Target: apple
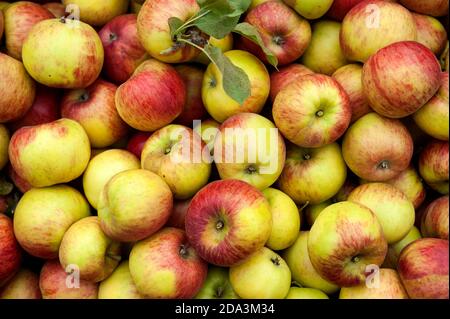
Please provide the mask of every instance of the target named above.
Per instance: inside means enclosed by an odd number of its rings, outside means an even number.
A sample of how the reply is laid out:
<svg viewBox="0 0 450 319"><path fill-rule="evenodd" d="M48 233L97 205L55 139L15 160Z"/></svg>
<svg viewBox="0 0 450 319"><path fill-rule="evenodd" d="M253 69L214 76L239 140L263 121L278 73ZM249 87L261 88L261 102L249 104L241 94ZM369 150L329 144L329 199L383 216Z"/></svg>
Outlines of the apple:
<svg viewBox="0 0 450 319"><path fill-rule="evenodd" d="M282 252L282 256L291 270L292 275L292 279L303 287L307 287L317 289L327 294L332 294L338 291L339 287L323 278L314 268L311 262L308 251L308 243L309 231L301 231L298 236L294 244Z"/></svg>
<svg viewBox="0 0 450 319"><path fill-rule="evenodd" d="M211 36L208 41L211 45L215 47L220 49L223 53L229 51L233 49L234 41L233 35L234 34L230 33L221 39L217 39ZM210 58L207 57L205 53L202 52L192 61L197 62L205 65L209 65L211 62ZM274 0L269 0L272 1Z"/></svg>
<svg viewBox="0 0 450 319"><path fill-rule="evenodd" d="M74 268L69 267L65 270L57 259L49 260L42 267L40 274L39 284L43 299L97 299L98 295L98 284L78 278L78 274Z"/></svg>
<svg viewBox="0 0 450 319"><path fill-rule="evenodd" d="M137 290L130 273L128 261L123 261L117 267L109 277L104 280L99 284L98 295L98 299L142 299L144 298Z"/></svg>
<svg viewBox="0 0 450 319"><path fill-rule="evenodd" d="M116 108L123 120L132 127L138 130L151 132L159 129L171 123L182 111L186 101L186 87L181 76L173 67L153 59L150 59L141 64L135 71L133 76L119 87L116 92Z"/></svg>
<svg viewBox="0 0 450 319"><path fill-rule="evenodd" d="M215 266L209 266L208 273L203 285L200 290L195 297L197 299L239 299L239 296L235 292L232 287L229 279L229 269Z"/></svg>
<svg viewBox="0 0 450 319"><path fill-rule="evenodd" d="M203 119L207 113L204 107L202 99L202 84L203 80L204 72L201 68L191 65L183 64L185 65L179 65L175 67L176 70L184 81L186 89L186 102L182 112L175 120L176 123L190 127L193 126L193 121Z"/></svg>
<svg viewBox="0 0 450 319"><path fill-rule="evenodd" d="M332 76L342 87L347 94L349 98L350 105L352 112L351 123L352 123L371 111L368 101L364 93L362 83L362 73L363 67L358 64L348 64L342 67L341 67L334 72Z"/></svg>
<svg viewBox="0 0 450 319"><path fill-rule="evenodd" d="M429 0L425 1L419 0L400 0L399 2L403 5L410 10L420 13L433 16L444 16L448 14L449 4L448 0Z"/></svg>
<svg viewBox="0 0 450 319"><path fill-rule="evenodd" d="M301 15L306 18L310 20L318 19L324 15L328 11L332 4L334 0L283 0L283 2L290 6Z"/></svg>
<svg viewBox="0 0 450 319"><path fill-rule="evenodd" d="M449 195L443 196L435 200L430 204L427 207L422 217L421 226L421 230L422 234L426 237L434 237L443 239L448 240L449 234Z"/></svg>
<svg viewBox="0 0 450 319"><path fill-rule="evenodd" d="M17 273L4 287L0 288L0 299L41 299L41 292L39 286L39 276L27 269L20 269Z"/></svg>
<svg viewBox="0 0 450 319"><path fill-rule="evenodd" d="M406 127L398 120L386 118L372 112L363 116L350 126L345 135L342 144L342 151L345 162L352 172L361 178L369 181L378 182L386 181L395 177L408 168L413 154L413 141L411 136Z"/></svg>
<svg viewBox="0 0 450 319"><path fill-rule="evenodd" d="M25 193L21 198L17 205L14 215L14 232L20 245L31 255L39 258L50 259L57 257L61 242L65 233L73 223L81 219L90 215L90 209L88 204L84 197L74 188L64 185L58 185L56 186L41 188L34 188Z"/></svg>
<svg viewBox="0 0 450 319"><path fill-rule="evenodd" d="M327 13L327 16L333 19L338 21L342 21L348 12L356 5L365 0L334 0L332 5Z"/></svg>
<svg viewBox="0 0 450 319"><path fill-rule="evenodd" d="M441 67L435 55L427 48L420 43L409 41L411 42L398 42L390 45L380 50L369 59L364 65L362 78L364 91L372 109L381 115L392 118L398 118L405 117L414 113L418 110L435 95L441 85Z"/></svg>
<svg viewBox="0 0 450 319"><path fill-rule="evenodd" d="M0 10L0 40L1 40L3 35L4 29L4 21L3 12L4 11Z"/></svg>
<svg viewBox="0 0 450 319"><path fill-rule="evenodd" d="M390 269L382 269L377 270L373 277L378 276L379 282L374 283L374 287L369 286L365 283L357 286L349 287L343 287L340 291L339 298L342 299L409 299L408 295L402 284L397 271Z"/></svg>
<svg viewBox="0 0 450 319"><path fill-rule="evenodd" d="M247 51L237 50L232 50L224 53L231 63L245 72L249 79L251 87L250 91L250 96L244 101L242 105L228 96L223 87L222 75L220 71L214 63L210 63L204 75L202 89L202 97L205 108L212 117L212 118L221 123L233 115L244 112L259 113L262 109L269 95L270 87L270 76L264 64L256 57Z"/></svg>
<svg viewBox="0 0 450 319"><path fill-rule="evenodd" d="M289 65L282 67L278 70L271 73L270 78L271 85L270 86L270 98L273 103L277 95L286 87L293 82L302 77L306 75L314 74L314 72L305 66L297 63L293 63Z"/></svg>
<svg viewBox="0 0 450 319"><path fill-rule="evenodd" d="M4 168L8 162L9 158L8 152L8 148L10 140L10 135L8 130L4 125L0 124L0 170Z"/></svg>
<svg viewBox="0 0 450 319"><path fill-rule="evenodd" d="M367 278L371 273L368 266L374 265L379 266L383 263L387 252L387 243L382 228L375 215L366 207L356 203L347 201L333 204L323 210L311 228L308 239L308 250L312 265L323 278L342 287L355 286L365 282Z"/></svg>
<svg viewBox="0 0 450 319"><path fill-rule="evenodd" d="M446 46L447 40L447 33L444 27L439 20L435 18L430 16L413 13L413 17L415 21L417 30L417 41L427 47L435 54L439 56L444 50Z"/></svg>
<svg viewBox="0 0 450 319"><path fill-rule="evenodd" d="M109 149L93 157L90 161L83 175L83 187L86 197L91 205L97 210L98 207L99 198L103 188L114 175L124 171L140 168L140 162L138 158L128 151L117 149Z"/></svg>
<svg viewBox="0 0 450 319"><path fill-rule="evenodd" d="M318 204L327 200L334 196L344 184L347 176L347 169L343 159L340 147L336 142L319 148L301 148L292 144L288 146L286 162L281 175L278 181L279 188L288 195L298 204ZM326 172L333 172L331 175Z"/></svg>
<svg viewBox="0 0 450 319"><path fill-rule="evenodd" d="M238 180L224 180L210 183L199 191L192 200L185 218L186 233L189 240L202 259L214 265L227 267L239 263L265 245L271 234L272 218L269 204L262 193L248 183Z"/></svg>
<svg viewBox="0 0 450 319"><path fill-rule="evenodd" d="M196 251L189 243L184 231L176 228L167 227L146 239L135 244L132 249L130 255L129 264L131 276L137 288L138 292L148 298L164 298L185 299L193 298L200 290L207 276L208 266L198 255Z"/></svg>
<svg viewBox="0 0 450 319"><path fill-rule="evenodd" d="M138 15L137 22L137 28L140 41L149 54L153 57L161 61L168 63L179 63L191 61L199 55L200 51L192 46L181 42L174 42L170 32L170 28L168 22L169 18L175 17L179 19L184 23L199 11L199 7L196 0L175 0L171 1L163 0L151 0L144 3ZM193 32L187 32L186 36L192 37L193 36L203 39L203 35L198 29L194 29Z"/></svg>
<svg viewBox="0 0 450 319"><path fill-rule="evenodd" d="M320 290L312 288L309 288L291 287L285 299L329 299L329 298L325 293Z"/></svg>
<svg viewBox="0 0 450 319"><path fill-rule="evenodd" d="M302 56L300 61L308 68L317 73L332 75L336 70L345 65L349 63L348 62L342 51L339 38L341 27L341 23L328 20L322 20L314 23L312 26L312 36L310 44Z"/></svg>
<svg viewBox="0 0 450 319"><path fill-rule="evenodd" d="M111 20L115 17L120 15L126 13L129 5L129 0L114 0L104 1L80 0L62 0L63 5L67 6L71 5L75 5L79 7L80 17L81 21L93 26L101 26L105 24Z"/></svg>
<svg viewBox="0 0 450 319"><path fill-rule="evenodd" d="M179 201L175 201L173 205L173 209L169 218L165 226L170 227L178 228L184 230L185 228L185 217L189 206L191 201L190 199L186 199L188 200Z"/></svg>
<svg viewBox="0 0 450 319"><path fill-rule="evenodd" d="M283 138L271 121L260 115L252 113L239 113L229 118L220 126L220 130L216 137L214 147L214 160L221 179L237 179L242 180L261 190L265 189L272 185L278 178L282 172L285 161L286 153L286 148Z"/></svg>
<svg viewBox="0 0 450 319"><path fill-rule="evenodd" d="M144 146L141 158L141 167L157 174L168 184L176 199L185 199L190 198L201 188L208 182L211 170L211 162L208 149L199 136L189 128L181 125L171 124L155 132L147 141Z"/></svg>
<svg viewBox="0 0 450 319"><path fill-rule="evenodd" d="M417 112L413 114L413 118L416 124L425 132L436 139L448 141L449 139L449 73L444 71L441 75L441 85L435 96L433 97L421 108Z"/></svg>
<svg viewBox="0 0 450 319"><path fill-rule="evenodd" d="M393 244L389 245L388 250L388 254L387 252L386 258L382 266L385 267L396 269L398 262L398 258L401 252L407 245L416 240L422 238L422 235L417 227L413 226L407 235L399 241Z"/></svg>
<svg viewBox="0 0 450 319"><path fill-rule="evenodd" d="M294 201L287 195L279 190L272 188L268 188L262 191L269 204L272 215L272 229L271 234L266 244L267 247L273 250L282 250L291 246L297 238L301 223L301 215Z"/></svg>
<svg viewBox="0 0 450 319"><path fill-rule="evenodd" d="M0 81L0 92L2 92L0 99L0 123L3 123L16 120L25 115L32 105L35 97L36 91L35 83L28 74L21 62L5 54L0 53L0 77L3 81Z"/></svg>
<svg viewBox="0 0 450 319"><path fill-rule="evenodd" d="M44 20L38 23L30 30L22 48L22 55L23 63L29 74L38 82L50 87L69 89L78 88L84 88L92 84L98 77L102 69L104 58L104 50L100 39L96 31L89 25L79 21L62 17L59 19L50 19Z"/></svg>
<svg viewBox="0 0 450 319"><path fill-rule="evenodd" d="M15 132L11 139L9 147L9 157L12 165L17 174L35 187L43 187L72 181L81 175L87 166L90 156L90 146L89 139L82 126L78 123L70 119L61 119L53 122L34 126L24 127Z"/></svg>
<svg viewBox="0 0 450 319"><path fill-rule="evenodd" d="M361 185L353 179L353 176L349 176L346 180L344 184L338 192L332 199L333 202L347 201L348 197L353 190L358 186Z"/></svg>
<svg viewBox="0 0 450 319"><path fill-rule="evenodd" d="M248 11L244 21L252 25L259 33L264 44L276 57L280 66L289 64L300 58L307 48L311 40L311 28L309 22L305 19L299 16L296 12L280 1L267 1ZM240 37L239 47L254 54L263 62L268 63L266 56L260 47L250 40L244 37ZM272 20L267 18L272 16Z"/></svg>
<svg viewBox="0 0 450 319"><path fill-rule="evenodd" d="M417 37L417 32L415 23L411 13L404 7L396 3L379 0L367 0L361 2L352 8L347 14L343 20L340 36L341 47L346 58L352 61L365 62L374 54L379 50L393 43L404 41L415 41ZM394 66L397 59L390 61ZM397 63L402 63L400 58Z"/></svg>
<svg viewBox="0 0 450 319"><path fill-rule="evenodd" d="M432 238L423 238L415 241L404 248L400 255L397 268L402 282L409 296L414 299L449 299L449 244L447 240Z"/></svg>
<svg viewBox="0 0 450 319"><path fill-rule="evenodd" d="M333 143L342 136L350 124L351 116L351 109L349 99L344 90L337 81L326 75L315 74L302 77L298 79L280 92L276 97L274 102L272 111L275 123L281 132L288 140L301 147L316 148Z"/></svg>
<svg viewBox="0 0 450 319"><path fill-rule="evenodd" d="M0 254L2 257L0 260L0 287L2 286L16 273L20 266L22 258L22 253L19 245L16 239L13 227L13 223L11 219L4 214L0 214Z"/></svg>
<svg viewBox="0 0 450 319"><path fill-rule="evenodd" d="M413 204L402 191L389 184L383 183L369 183L357 186L348 197L348 201L354 202L362 205L370 209L376 216L383 229L384 236L389 245L397 242L407 235L414 224L415 218L415 212Z"/></svg>
<svg viewBox="0 0 450 319"><path fill-rule="evenodd" d="M59 251L59 258L61 265L65 268L71 265L78 265L80 278L86 280L93 282L99 282L105 279L112 273L119 263L121 259L121 244L107 237L102 230L98 216L90 216L79 220L69 227L65 233L62 239Z"/></svg>
<svg viewBox="0 0 450 319"><path fill-rule="evenodd" d="M444 195L449 194L449 143L444 141L432 140L425 147L421 152L419 158L419 173L428 185L433 189Z"/></svg>
<svg viewBox="0 0 450 319"><path fill-rule="evenodd" d="M305 207L304 211L304 215L309 226L312 226L319 215L324 209L333 203L333 201L331 200L327 200L323 202L316 204L309 204Z"/></svg>
<svg viewBox="0 0 450 319"><path fill-rule="evenodd" d="M234 290L241 298L248 299L284 299L289 291L291 283L291 272L285 261L276 253L268 248L263 247L237 265L231 267L229 272L230 282Z"/></svg>
<svg viewBox="0 0 450 319"><path fill-rule="evenodd" d="M280 1L281 3L281 0L251 0L251 3L249 9L250 10L263 3L271 1Z"/></svg>
<svg viewBox="0 0 450 319"><path fill-rule="evenodd" d="M93 148L104 148L112 145L126 135L128 127L118 114L115 105L115 96L117 87L113 84L98 78L91 86L84 89L79 89L67 91L62 98L61 107L61 113L63 117L75 120L81 124L89 137L90 143Z"/></svg>
<svg viewBox="0 0 450 319"><path fill-rule="evenodd" d="M21 193L24 193L33 188L28 182L17 174L17 173L9 163L7 167L7 172L8 176L13 183Z"/></svg>
<svg viewBox="0 0 450 319"><path fill-rule="evenodd" d="M60 18L66 15L66 6L59 2L49 2L41 5L53 14L55 18Z"/></svg>
<svg viewBox="0 0 450 319"><path fill-rule="evenodd" d="M137 67L148 57L146 51L139 41L137 30L137 16L134 14L127 14L118 16L109 21L99 32L99 35L104 47L105 54L104 61L104 73L108 79L117 84L122 84L130 78Z"/></svg>
<svg viewBox="0 0 450 319"><path fill-rule="evenodd" d="M215 139L218 133L219 133L219 129L221 124L216 121L212 119L205 119L207 120L203 120L197 124L193 127L193 131L199 135L210 151L210 154L213 155L214 153L214 147Z"/></svg>
<svg viewBox="0 0 450 319"><path fill-rule="evenodd" d="M139 159L141 158L141 154L145 143L151 135L151 133L147 132L136 132L136 133L132 135L132 136L128 142L127 146L127 150L132 153Z"/></svg>
<svg viewBox="0 0 450 319"><path fill-rule="evenodd" d="M130 0L130 8L132 13L137 14L138 14L142 7L142 2L141 4L139 0Z"/></svg>
<svg viewBox="0 0 450 319"><path fill-rule="evenodd" d="M0 11L5 11L10 4L9 2L4 1L0 1Z"/></svg>

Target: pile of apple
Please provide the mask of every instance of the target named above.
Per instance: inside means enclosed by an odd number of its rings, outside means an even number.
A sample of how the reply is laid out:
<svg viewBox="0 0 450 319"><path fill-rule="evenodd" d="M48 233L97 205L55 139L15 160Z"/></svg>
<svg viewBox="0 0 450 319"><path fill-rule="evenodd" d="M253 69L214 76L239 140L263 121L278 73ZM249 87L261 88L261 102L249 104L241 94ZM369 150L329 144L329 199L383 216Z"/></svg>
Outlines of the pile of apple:
<svg viewBox="0 0 450 319"><path fill-rule="evenodd" d="M449 298L449 99L448 0L64 0L60 1L0 1L0 298ZM240 148L257 150L257 156L229 156L228 150ZM229 130L256 133L251 135L226 135Z"/></svg>

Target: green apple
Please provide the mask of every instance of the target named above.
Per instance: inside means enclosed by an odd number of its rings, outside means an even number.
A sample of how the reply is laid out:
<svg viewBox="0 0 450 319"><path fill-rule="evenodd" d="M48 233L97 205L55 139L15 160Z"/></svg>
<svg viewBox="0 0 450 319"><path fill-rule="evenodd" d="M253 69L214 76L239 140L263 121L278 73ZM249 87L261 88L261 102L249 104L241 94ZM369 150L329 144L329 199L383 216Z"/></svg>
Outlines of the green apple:
<svg viewBox="0 0 450 319"><path fill-rule="evenodd" d="M307 205L304 210L304 215L309 226L312 226L319 215L324 209L333 203L331 199L326 201L318 204L315 204Z"/></svg>
<svg viewBox="0 0 450 319"><path fill-rule="evenodd" d="M234 291L229 279L229 269L221 267L213 266L209 266L208 273L206 279L202 287L198 293L195 298L198 299L239 299L239 297Z"/></svg>
<svg viewBox="0 0 450 319"><path fill-rule="evenodd" d="M286 298L287 299L329 299L329 298L325 293L318 289L310 288L291 287Z"/></svg>
<svg viewBox="0 0 450 319"><path fill-rule="evenodd" d="M108 278L104 279L99 285L98 296L99 299L143 299L143 296L138 292L136 287L132 279L129 269L129 261L122 261L119 265Z"/></svg>
<svg viewBox="0 0 450 319"><path fill-rule="evenodd" d="M404 247L405 247L410 243L418 239L422 238L421 233L417 227L413 226L406 236L399 241L393 244L389 245L387 255L382 267L386 267L396 269L399 256Z"/></svg>
<svg viewBox="0 0 450 319"><path fill-rule="evenodd" d="M282 0L290 6L301 15L306 18L311 20L320 18L329 10L334 0Z"/></svg>

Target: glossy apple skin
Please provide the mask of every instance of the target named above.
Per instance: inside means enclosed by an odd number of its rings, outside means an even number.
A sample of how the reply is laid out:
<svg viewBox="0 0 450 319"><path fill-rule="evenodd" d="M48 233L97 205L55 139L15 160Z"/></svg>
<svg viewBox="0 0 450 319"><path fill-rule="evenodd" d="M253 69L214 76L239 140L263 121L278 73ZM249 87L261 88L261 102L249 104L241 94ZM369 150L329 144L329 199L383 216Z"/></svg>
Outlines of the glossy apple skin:
<svg viewBox="0 0 450 319"><path fill-rule="evenodd" d="M421 231L424 237L433 237L448 240L449 232L449 195L438 198L428 205L422 217L421 226Z"/></svg>
<svg viewBox="0 0 450 319"><path fill-rule="evenodd" d="M321 17L328 11L332 4L333 0L283 0L283 2L287 4L293 8L301 15L309 20L313 20Z"/></svg>
<svg viewBox="0 0 450 319"><path fill-rule="evenodd" d="M129 79L135 70L147 57L147 53L139 41L137 33L137 16L134 14L127 14L116 17L110 21L99 31L99 35L104 47L105 53L104 66L103 71L107 78L113 82L120 85Z"/></svg>
<svg viewBox="0 0 450 319"><path fill-rule="evenodd" d="M320 290L312 288L307 288L291 287L285 299L329 299L329 298L325 293Z"/></svg>
<svg viewBox="0 0 450 319"><path fill-rule="evenodd" d="M407 197L412 203L415 209L418 209L424 201L426 197L426 191L423 183L421 178L418 173L414 167L411 166L392 179L385 182L395 187L404 193Z"/></svg>
<svg viewBox="0 0 450 319"><path fill-rule="evenodd" d="M138 292L135 284L134 283L129 270L129 261L123 261L114 271L109 277L102 281L99 285L98 295L98 299L143 299L144 297Z"/></svg>
<svg viewBox="0 0 450 319"><path fill-rule="evenodd" d="M85 22L90 25L95 26L101 26L111 20L115 17L127 12L129 1L127 0L113 0L97 2L98 1L84 0L62 0L62 3L66 6L71 4L79 6L80 12L80 17L81 21Z"/></svg>
<svg viewBox="0 0 450 319"><path fill-rule="evenodd" d="M214 181L200 190L193 198L186 214L186 232L190 242L202 258L212 264L220 266L230 266L238 263L262 247L270 237L272 225L272 218L269 205L262 193L252 186L242 181L237 180Z"/></svg>
<svg viewBox="0 0 450 319"><path fill-rule="evenodd" d="M419 159L419 171L421 176L430 187L442 194L445 195L449 193L449 183L448 179L449 175L449 146L448 142L432 140L425 147L420 154Z"/></svg>
<svg viewBox="0 0 450 319"><path fill-rule="evenodd" d="M120 115L125 122L132 127L138 130L149 132L154 131L167 125L173 121L181 113L186 102L186 87L181 77L173 67L153 59L144 62L136 69L134 75L117 89L116 96L116 106Z"/></svg>
<svg viewBox="0 0 450 319"><path fill-rule="evenodd" d="M400 0L399 2L407 8L413 11L423 14L434 16L444 16L448 14L449 6L449 2L446 0L430 0L426 1L416 0Z"/></svg>
<svg viewBox="0 0 450 319"><path fill-rule="evenodd" d="M79 280L79 289L69 288L67 286L67 280L69 275L61 265L58 259L54 259L52 260L48 260L41 269L39 284L43 299L97 299L98 295L98 284L81 279Z"/></svg>
<svg viewBox="0 0 450 319"><path fill-rule="evenodd" d="M0 123L3 123L16 120L24 116L31 107L35 98L36 90L35 82L33 80L28 74L22 63L5 54L0 53L0 77L2 80L0 83L0 90L2 94L0 97Z"/></svg>
<svg viewBox="0 0 450 319"><path fill-rule="evenodd" d="M340 37L341 47L346 57L352 61L365 62L380 49L398 41L415 41L417 36L416 26L413 18L410 12L405 8L398 4L380 0L368 0L360 3L353 7L347 14L343 20Z"/></svg>
<svg viewBox="0 0 450 319"><path fill-rule="evenodd" d="M184 230L185 230L185 217L191 201L191 199L186 199L188 200L179 201L175 201L174 203L172 212L165 226L170 227L178 228Z"/></svg>
<svg viewBox="0 0 450 319"><path fill-rule="evenodd" d="M132 136L128 142L127 146L127 150L134 154L137 158L141 158L142 151L146 141L147 141L151 134L152 133L146 132L138 132L133 135Z"/></svg>
<svg viewBox="0 0 450 319"><path fill-rule="evenodd" d="M392 118L401 118L413 114L435 95L441 85L441 67L436 57L433 52L421 44L416 42L408 41L410 42L400 42L392 44L380 50L369 59L364 65L362 78L364 91L371 106L375 111L381 115Z"/></svg>
<svg viewBox="0 0 450 319"><path fill-rule="evenodd" d="M129 263L130 271L139 293L148 298L168 298L181 299L192 298L198 293L206 278L208 267L207 263L200 258L195 250L189 243L184 231L176 228L167 227L146 239L135 244L131 251Z"/></svg>
<svg viewBox="0 0 450 319"><path fill-rule="evenodd" d="M273 103L279 92L297 79L306 75L314 74L314 72L305 66L297 63L293 63L289 65L284 67L283 67L278 70L273 71L270 76L271 85L270 86L270 98Z"/></svg>
<svg viewBox="0 0 450 319"><path fill-rule="evenodd" d="M41 5L53 14L55 18L59 18L66 15L66 8L62 3L56 2L49 2Z"/></svg>
<svg viewBox="0 0 450 319"><path fill-rule="evenodd" d="M378 273L379 279L379 287L371 288L368 287L364 284L358 286L350 287L344 287L340 290L339 299L409 299L408 295L406 291L401 282L400 278L396 270L391 269L387 269L381 268Z"/></svg>
<svg viewBox="0 0 450 319"><path fill-rule="evenodd" d="M408 234L403 238L399 241L393 244L389 245L387 254L384 262L382 267L386 267L394 269L397 269L398 259L402 251L407 245L416 240L422 238L421 233L417 227L413 226Z"/></svg>
<svg viewBox="0 0 450 319"><path fill-rule="evenodd" d="M376 182L386 181L395 177L409 167L413 152L413 141L411 136L406 127L398 120L386 118L372 112L362 117L350 126L344 137L342 145L342 150L344 159L348 167L359 177L366 180Z"/></svg>
<svg viewBox="0 0 450 319"><path fill-rule="evenodd" d="M447 42L447 33L444 27L439 20L435 18L430 16L412 13L416 24L417 32L417 41L424 45L432 51L435 55L440 56L444 50Z"/></svg>
<svg viewBox="0 0 450 319"><path fill-rule="evenodd" d="M39 286L39 276L29 270L25 269L20 269L17 273L4 287L0 288L0 299L41 299L41 292Z"/></svg>
<svg viewBox="0 0 450 319"><path fill-rule="evenodd" d="M244 20L253 26L258 30L265 45L277 57L279 66L287 65L300 58L310 43L311 39L311 28L309 22L305 19L301 17L293 10L283 3L278 1L270 1L257 6L248 12ZM268 63L266 56L260 47L253 42L243 37L238 41L238 47L248 51L255 55L263 62ZM272 19L266 19L269 15Z"/></svg>
<svg viewBox="0 0 450 319"><path fill-rule="evenodd" d="M290 141L297 145L302 147L315 148L330 144L334 142L344 134L350 123L351 117L351 109L349 99L344 90L337 81L332 78L325 75L314 74L300 78L281 91L277 96L274 102L272 112L276 126L280 129L281 133Z"/></svg>
<svg viewBox="0 0 450 319"><path fill-rule="evenodd" d="M449 245L447 240L432 238L424 238L415 241L404 248L400 255L397 268L402 282L411 298L416 299L449 299Z"/></svg>
<svg viewBox="0 0 450 319"><path fill-rule="evenodd" d="M2 257L0 260L0 287L16 273L20 266L22 258L22 255L20 247L15 237L12 220L4 214L0 214L0 254Z"/></svg>
<svg viewBox="0 0 450 319"><path fill-rule="evenodd" d="M369 274L366 268L369 264L380 266L384 261L388 247L381 226L376 217L368 208L358 204L346 201L333 204L324 209L311 228L308 240L308 250L312 264L318 273L327 280L342 287L354 286L365 282Z"/></svg>

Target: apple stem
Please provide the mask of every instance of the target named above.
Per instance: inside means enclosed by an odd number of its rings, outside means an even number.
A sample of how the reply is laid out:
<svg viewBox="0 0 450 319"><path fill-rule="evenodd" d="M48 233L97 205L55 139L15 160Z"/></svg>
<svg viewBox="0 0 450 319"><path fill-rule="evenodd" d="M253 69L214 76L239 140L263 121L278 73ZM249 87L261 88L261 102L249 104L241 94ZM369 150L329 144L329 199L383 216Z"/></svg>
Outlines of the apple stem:
<svg viewBox="0 0 450 319"><path fill-rule="evenodd" d="M119 262L122 259L120 255L114 255L108 254L106 255L107 257Z"/></svg>
<svg viewBox="0 0 450 319"><path fill-rule="evenodd" d="M271 258L272 263L277 266L281 265L280 264L280 259L278 257L275 257Z"/></svg>

